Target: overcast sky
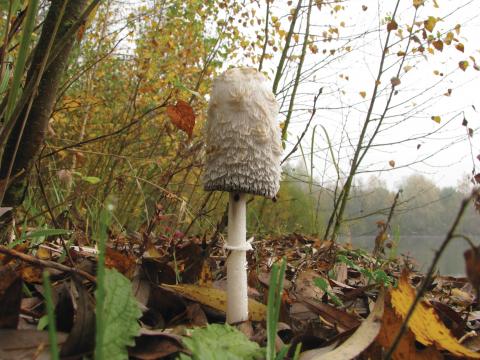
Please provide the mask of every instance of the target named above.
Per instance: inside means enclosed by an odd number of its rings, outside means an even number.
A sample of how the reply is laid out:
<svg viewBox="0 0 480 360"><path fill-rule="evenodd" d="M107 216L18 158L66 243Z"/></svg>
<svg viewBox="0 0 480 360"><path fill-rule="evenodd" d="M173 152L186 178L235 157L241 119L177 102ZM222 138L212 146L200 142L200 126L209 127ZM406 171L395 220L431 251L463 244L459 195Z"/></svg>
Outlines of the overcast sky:
<svg viewBox="0 0 480 360"><path fill-rule="evenodd" d="M480 124L480 106L478 94L480 89L480 72L473 69L473 61L468 56L476 57L480 66L480 8L475 0L437 0L438 8L434 8L434 0L427 0L417 13L417 21L423 22L430 16L441 18L434 28L433 35L440 33L442 39L460 23L460 34L454 37L464 45L464 53L450 46L425 57L418 54L408 55L401 67L396 52L405 50L407 42L396 35L391 37L390 44L394 44L385 63L387 69L379 87L385 91L377 98L373 117L379 117L383 111L389 90L391 77L395 76L399 68L401 84L396 87L397 93L392 100L383 125L361 167L365 177L376 175L385 180L391 188L395 188L401 179L413 173L425 175L440 186L456 186L463 175L471 173L473 165L480 165L476 157L480 152L478 128ZM310 116L308 110L312 108L314 95L323 86L323 92L318 101L316 114L302 144L304 153L309 164L312 132L315 127L314 158L315 176L326 181L335 179L335 170L329 153L326 138L320 126L324 126L329 135L343 172L348 172L350 160L369 106L386 36L385 18L392 15L396 1L366 1L339 2L345 7L336 12L331 7L313 8L310 34L319 36L315 42L319 53L313 54L309 51L303 68L305 73L298 91L295 110L289 130L289 149L304 128ZM400 28L411 23L415 12L411 0L402 0L396 18ZM274 1L273 14L280 18L284 29L288 30L289 23L285 16L290 8L286 1ZM339 28L339 39L329 42L322 42L322 34L331 25ZM265 67L273 77L279 53ZM302 28L296 48L297 54L301 47L305 22L301 22ZM465 72L460 69L458 63L467 59L470 65ZM287 73L294 77L297 63L291 63ZM303 160L300 150L292 158L293 164ZM282 107L283 115L288 107L288 97ZM468 137L468 128L473 128L473 138ZM432 116L441 118L439 124L432 120ZM468 121L468 126L461 126L464 118ZM346 45L352 48L349 52L345 50ZM413 42L409 48L419 45ZM281 114L280 122L286 117ZM331 56L330 50L337 50Z"/></svg>

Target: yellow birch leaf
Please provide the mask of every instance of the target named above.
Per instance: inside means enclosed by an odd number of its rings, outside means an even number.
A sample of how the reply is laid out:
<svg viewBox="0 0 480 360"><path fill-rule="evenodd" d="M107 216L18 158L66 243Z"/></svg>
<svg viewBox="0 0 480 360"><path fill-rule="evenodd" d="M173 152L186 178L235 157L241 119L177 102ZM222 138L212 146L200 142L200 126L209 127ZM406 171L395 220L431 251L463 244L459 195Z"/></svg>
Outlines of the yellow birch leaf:
<svg viewBox="0 0 480 360"><path fill-rule="evenodd" d="M437 123L440 124L441 120L441 117L439 116L432 116L431 119Z"/></svg>
<svg viewBox="0 0 480 360"><path fill-rule="evenodd" d="M162 284L161 288L168 290L185 297L189 299L223 312L226 312L226 292L219 289L188 284L172 285ZM255 321L264 321L266 318L266 306L263 304L252 299L248 299L248 311L249 319Z"/></svg>
<svg viewBox="0 0 480 360"><path fill-rule="evenodd" d="M366 92L364 91L360 91L359 93L362 98L365 98L366 96Z"/></svg>
<svg viewBox="0 0 480 360"><path fill-rule="evenodd" d="M424 25L426 30L430 32L432 32L437 22L437 18L433 17L434 16L429 16L427 20L424 21Z"/></svg>
<svg viewBox="0 0 480 360"><path fill-rule="evenodd" d="M474 359L480 359L480 353L475 352L463 346L451 333L438 316L432 306L422 300L418 304L408 324L408 326L415 336L416 340L426 346L434 346L440 349L446 350L455 356L464 358L467 357ZM408 311L416 296L414 288L409 284L408 277L408 273L404 272L401 277L397 288L391 290L391 303L396 313L403 319L404 319Z"/></svg>

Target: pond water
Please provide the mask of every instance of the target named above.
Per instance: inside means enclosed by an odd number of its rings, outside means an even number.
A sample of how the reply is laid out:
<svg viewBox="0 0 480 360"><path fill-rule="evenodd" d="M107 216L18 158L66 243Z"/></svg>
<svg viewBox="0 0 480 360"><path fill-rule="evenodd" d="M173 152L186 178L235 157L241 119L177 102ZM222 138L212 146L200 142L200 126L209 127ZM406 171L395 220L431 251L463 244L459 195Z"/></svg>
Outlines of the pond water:
<svg viewBox="0 0 480 360"><path fill-rule="evenodd" d="M397 255L402 254L414 259L418 265L418 269L423 272L427 271L433 259L435 252L440 246L444 239L444 236L402 236L398 242ZM469 247L465 240L459 238L455 238L450 242L439 261L438 269L442 275L465 276L465 266L463 254ZM352 237L351 241L354 247L373 250L375 236ZM479 244L479 236L472 236L471 239L475 244ZM347 242L344 238L341 242ZM387 255L390 250L386 249Z"/></svg>

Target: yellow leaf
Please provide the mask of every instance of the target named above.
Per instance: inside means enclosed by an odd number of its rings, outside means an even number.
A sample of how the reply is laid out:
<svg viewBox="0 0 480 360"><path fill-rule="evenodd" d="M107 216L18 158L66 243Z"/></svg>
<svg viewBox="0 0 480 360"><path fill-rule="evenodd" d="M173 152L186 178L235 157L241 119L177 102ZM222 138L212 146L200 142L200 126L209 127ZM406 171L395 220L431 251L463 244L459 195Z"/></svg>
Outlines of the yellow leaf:
<svg viewBox="0 0 480 360"><path fill-rule="evenodd" d="M455 47L457 50L463 53L464 51L464 45L462 43L458 43Z"/></svg>
<svg viewBox="0 0 480 360"><path fill-rule="evenodd" d="M461 27L461 25L459 24L457 24L454 29L455 29L456 34L459 35Z"/></svg>
<svg viewBox="0 0 480 360"><path fill-rule="evenodd" d="M432 116L431 119L437 123L439 124L441 121L441 117L439 116Z"/></svg>
<svg viewBox="0 0 480 360"><path fill-rule="evenodd" d="M362 98L365 98L366 96L366 92L364 91L360 91L359 93Z"/></svg>
<svg viewBox="0 0 480 360"><path fill-rule="evenodd" d="M475 359L480 359L480 353L475 352L465 347L452 335L450 330L447 328L431 306L425 302L420 301L408 323L408 326L415 336L416 340L426 346L432 346L449 351L452 354L459 357L469 357ZM409 284L408 277L408 273L404 272L401 277L397 288L391 290L391 299L392 305L396 313L403 319L404 319L416 295L414 288Z"/></svg>
<svg viewBox="0 0 480 360"><path fill-rule="evenodd" d="M420 6L424 5L425 0L413 0L413 5L416 9L417 8Z"/></svg>
<svg viewBox="0 0 480 360"><path fill-rule="evenodd" d="M454 39L454 35L453 32L448 32L444 40L444 43L448 45L450 45L453 39Z"/></svg>
<svg viewBox="0 0 480 360"><path fill-rule="evenodd" d="M161 288L171 291L192 300L208 306L220 311L226 312L226 292L222 290L214 288L204 287L189 284L175 285L162 284ZM250 298L248 302L249 319L255 321L264 321L266 318L266 306Z"/></svg>
<svg viewBox="0 0 480 360"><path fill-rule="evenodd" d="M437 22L437 18L433 17L434 16L429 16L427 20L424 21L424 25L426 30L430 32L432 32Z"/></svg>

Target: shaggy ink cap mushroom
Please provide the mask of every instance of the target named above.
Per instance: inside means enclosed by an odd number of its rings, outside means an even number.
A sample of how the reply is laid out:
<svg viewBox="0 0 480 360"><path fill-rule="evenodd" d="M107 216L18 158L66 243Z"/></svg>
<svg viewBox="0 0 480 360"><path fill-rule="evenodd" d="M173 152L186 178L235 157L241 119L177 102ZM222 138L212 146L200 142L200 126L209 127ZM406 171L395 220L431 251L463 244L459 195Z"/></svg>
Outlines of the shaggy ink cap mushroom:
<svg viewBox="0 0 480 360"><path fill-rule="evenodd" d="M208 192L214 190L262 195L267 198L274 198L279 190L280 176L281 172L280 161L282 152L280 128L276 120L278 113L278 105L268 85L266 77L260 72L252 68L233 68L226 71L214 81L209 105L206 129L206 159L204 175L204 187Z"/></svg>

